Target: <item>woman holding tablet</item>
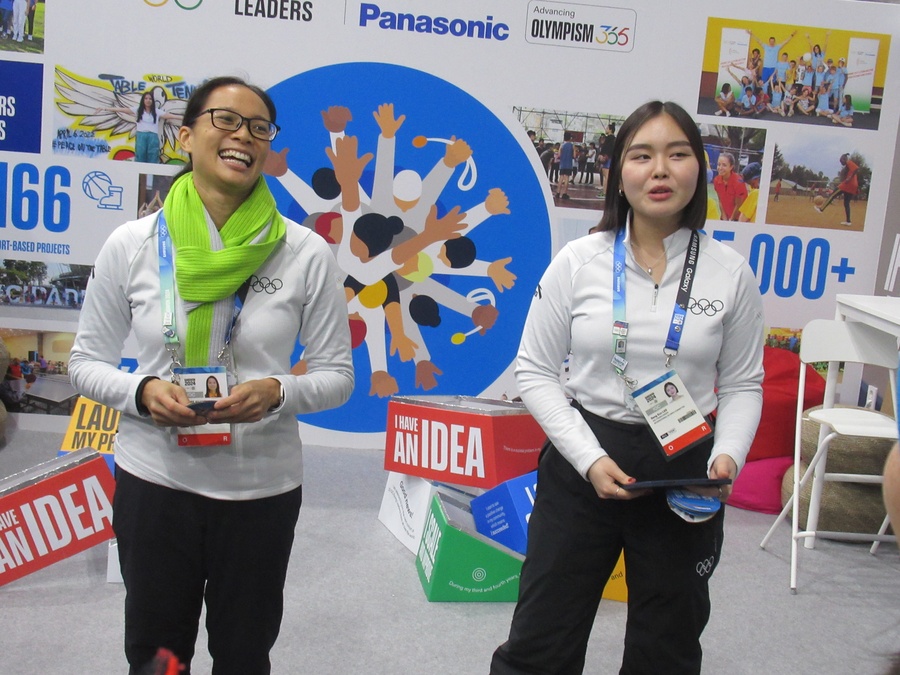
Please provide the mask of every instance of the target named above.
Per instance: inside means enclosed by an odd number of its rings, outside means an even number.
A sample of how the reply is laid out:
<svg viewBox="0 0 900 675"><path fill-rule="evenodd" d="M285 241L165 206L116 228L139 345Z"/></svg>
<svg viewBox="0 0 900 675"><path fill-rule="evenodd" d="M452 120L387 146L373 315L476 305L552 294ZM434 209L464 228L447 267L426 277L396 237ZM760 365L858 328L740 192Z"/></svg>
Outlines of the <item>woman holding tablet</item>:
<svg viewBox="0 0 900 675"><path fill-rule="evenodd" d="M695 123L677 103L653 101L640 107L622 125L612 163L600 231L569 243L551 262L532 301L516 362L516 376L522 398L549 437L539 463L536 499L530 520L528 546L508 640L493 653L492 674L583 671L588 640L603 588L623 550L628 579L629 606L621 673L700 673L702 652L698 641L710 615L708 582L721 556L724 510L704 522L688 522L669 507L665 491L623 489L638 480L735 478L749 450L761 413L763 324L761 296L749 265L733 250L698 231L705 223L707 205L704 148ZM692 488L697 492L727 500L731 486ZM560 365L569 353L571 377L564 389L558 376ZM679 388L679 401L665 405L668 382ZM660 422L660 408L677 408L678 414Z"/></svg>

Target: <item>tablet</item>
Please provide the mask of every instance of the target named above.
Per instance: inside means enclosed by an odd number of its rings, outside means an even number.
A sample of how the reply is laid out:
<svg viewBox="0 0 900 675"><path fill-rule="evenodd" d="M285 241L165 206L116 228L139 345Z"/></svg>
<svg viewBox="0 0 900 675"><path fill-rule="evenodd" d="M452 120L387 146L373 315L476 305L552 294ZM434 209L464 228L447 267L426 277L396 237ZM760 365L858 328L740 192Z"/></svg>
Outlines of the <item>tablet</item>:
<svg viewBox="0 0 900 675"><path fill-rule="evenodd" d="M194 402L189 404L188 407L196 413L199 414L212 410L215 404L216 400L204 400L202 401Z"/></svg>
<svg viewBox="0 0 900 675"><path fill-rule="evenodd" d="M624 490L631 490L661 488L702 487L714 487L732 484L732 480L728 478L684 478L682 479L669 479L638 481L637 482L619 486Z"/></svg>

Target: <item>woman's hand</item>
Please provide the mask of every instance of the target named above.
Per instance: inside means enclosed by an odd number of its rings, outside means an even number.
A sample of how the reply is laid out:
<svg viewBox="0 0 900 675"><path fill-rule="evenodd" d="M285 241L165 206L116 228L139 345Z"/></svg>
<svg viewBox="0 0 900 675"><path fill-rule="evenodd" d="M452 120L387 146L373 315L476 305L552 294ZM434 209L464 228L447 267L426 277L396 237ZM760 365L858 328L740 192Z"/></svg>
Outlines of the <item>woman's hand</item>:
<svg viewBox="0 0 900 675"><path fill-rule="evenodd" d="M729 455L721 454L715 459L708 472L708 476L713 479L729 479L734 480L737 473L737 467L735 462ZM726 502L732 491L733 484L709 487L693 487L689 490L705 496L718 497L722 502Z"/></svg>
<svg viewBox="0 0 900 675"><path fill-rule="evenodd" d="M632 491L624 490L621 485L629 484L637 481L621 470L612 458L605 456L592 464L588 471L588 477L598 496L602 499L613 499L628 500L648 494L650 490L640 490Z"/></svg>
<svg viewBox="0 0 900 675"><path fill-rule="evenodd" d="M710 469L708 474L710 478L727 478L733 481L736 477L737 473L737 466L734 460L728 455L722 454L715 459ZM733 483L721 486L717 490L717 495L722 502L726 502L732 493Z"/></svg>
<svg viewBox="0 0 900 675"><path fill-rule="evenodd" d="M206 418L198 415L188 407L190 401L184 389L180 386L162 379L154 379L148 381L144 387L141 397L141 402L148 411L154 422L159 426L194 426L208 423Z"/></svg>
<svg viewBox="0 0 900 675"><path fill-rule="evenodd" d="M216 401L214 408L205 414L207 420L211 423L249 423L256 422L265 417L269 410L281 404L280 385L279 381L273 378L265 378L258 380L252 380L238 384L230 388L229 395Z"/></svg>

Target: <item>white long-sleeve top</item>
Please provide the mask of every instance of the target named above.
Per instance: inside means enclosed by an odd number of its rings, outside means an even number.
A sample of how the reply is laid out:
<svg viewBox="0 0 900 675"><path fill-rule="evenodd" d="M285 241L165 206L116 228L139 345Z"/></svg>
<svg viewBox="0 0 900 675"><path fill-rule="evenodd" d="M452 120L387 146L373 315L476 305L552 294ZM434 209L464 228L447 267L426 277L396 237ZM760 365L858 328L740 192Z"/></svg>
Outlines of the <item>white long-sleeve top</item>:
<svg viewBox="0 0 900 675"><path fill-rule="evenodd" d="M567 396L576 400L587 410L607 419L627 423L646 423L639 411L625 405L629 390L610 363L613 356L613 265L615 232L600 232L571 242L553 259L543 276L532 300L516 361L516 379L523 401L557 448L585 479L590 465L607 454ZM701 234L700 253L679 350L671 363L704 415L717 410L714 445L709 464L722 453L733 458L740 471L752 442L761 414L763 325L761 296L750 267L738 253L710 237ZM660 287L634 260L630 244L630 229L626 236L627 375L644 385L667 371L664 348L691 231L683 228L666 239L667 265ZM569 383L562 385L559 376L561 365L571 351Z"/></svg>
<svg viewBox="0 0 900 675"><path fill-rule="evenodd" d="M339 270L329 247L319 235L286 219L286 236L260 268L246 298L232 337L233 368L238 382L273 376L285 387L285 405L259 422L233 425L231 445L187 448L177 446L177 429L158 427L150 418L140 415L134 398L140 381L151 374L168 380L171 361L163 341L157 237L157 213L117 228L105 243L97 259L80 317L79 326L68 368L74 385L82 395L123 412L115 445L116 463L128 472L150 482L219 499L242 500L278 495L301 485L303 476L301 445L296 415L340 406L350 397L354 384L346 304ZM137 338L139 367L133 374L118 370L124 342L132 330ZM301 376L290 375L290 360L298 338L304 347L308 373ZM187 319L182 300L176 297L177 325L183 342Z"/></svg>

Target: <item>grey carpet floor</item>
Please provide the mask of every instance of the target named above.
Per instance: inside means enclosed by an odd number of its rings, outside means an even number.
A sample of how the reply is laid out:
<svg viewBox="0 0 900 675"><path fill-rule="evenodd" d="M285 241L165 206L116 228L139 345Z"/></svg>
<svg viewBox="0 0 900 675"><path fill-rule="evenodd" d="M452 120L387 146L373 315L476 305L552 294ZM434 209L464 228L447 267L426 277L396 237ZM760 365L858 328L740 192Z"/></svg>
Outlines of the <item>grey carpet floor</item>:
<svg viewBox="0 0 900 675"><path fill-rule="evenodd" d="M285 614L280 638L271 655L276 674L486 674L493 649L505 638L513 608L511 603L428 603L417 577L413 555L376 520L386 479L380 451L313 447L305 447L306 477L303 504L285 594ZM703 638L705 673L737 675L783 674L881 674L900 645L900 557L896 548L885 544L874 558L863 545L821 541L813 551L802 550L799 594L793 597L788 591L790 528L784 524L765 552L758 545L774 516L730 508L727 512L725 550L712 582L713 614ZM0 588L0 670L4 675L109 674L128 672L121 650L123 587L106 581L107 546L101 545ZM585 672L603 675L618 673L626 614L624 604L604 600L595 621ZM55 456L62 433L13 430L0 454L0 478ZM193 673L210 673L202 629Z"/></svg>

